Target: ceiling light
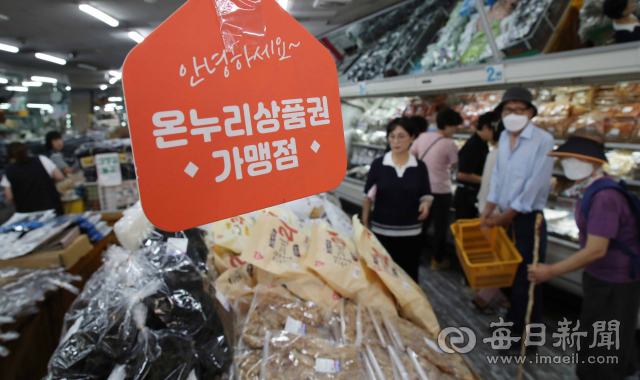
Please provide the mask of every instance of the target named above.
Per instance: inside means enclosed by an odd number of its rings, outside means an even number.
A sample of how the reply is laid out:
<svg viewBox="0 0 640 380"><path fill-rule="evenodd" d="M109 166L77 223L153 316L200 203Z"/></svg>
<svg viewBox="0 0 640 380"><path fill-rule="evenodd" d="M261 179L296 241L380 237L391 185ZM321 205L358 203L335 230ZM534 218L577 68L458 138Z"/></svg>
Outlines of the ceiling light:
<svg viewBox="0 0 640 380"><path fill-rule="evenodd" d="M288 0L277 0L278 4L285 10L287 10Z"/></svg>
<svg viewBox="0 0 640 380"><path fill-rule="evenodd" d="M61 65L66 65L67 61L63 59L49 55L41 53L35 53L36 58L55 63Z"/></svg>
<svg viewBox="0 0 640 380"><path fill-rule="evenodd" d="M116 106L116 104L114 103L107 103L106 105L105 103L105 108L109 107L110 108L115 108Z"/></svg>
<svg viewBox="0 0 640 380"><path fill-rule="evenodd" d="M24 92L28 92L28 88L27 87L15 86L7 86L6 89L7 91Z"/></svg>
<svg viewBox="0 0 640 380"><path fill-rule="evenodd" d="M27 87L41 87L43 83L38 81L23 81L22 84L22 86Z"/></svg>
<svg viewBox="0 0 640 380"><path fill-rule="evenodd" d="M66 86L65 89L67 91L71 91L72 90L71 86Z"/></svg>
<svg viewBox="0 0 640 380"><path fill-rule="evenodd" d="M5 15L1 14L0 15L0 20L7 21L9 21L9 17Z"/></svg>
<svg viewBox="0 0 640 380"><path fill-rule="evenodd" d="M28 108L37 108L41 109L48 110L51 112L53 112L53 107L49 104L43 104L29 103L25 106Z"/></svg>
<svg viewBox="0 0 640 380"><path fill-rule="evenodd" d="M114 84L119 80L116 78L110 78L109 81L109 83L113 85Z"/></svg>
<svg viewBox="0 0 640 380"><path fill-rule="evenodd" d="M123 100L122 97L109 97L108 100L110 102L121 102Z"/></svg>
<svg viewBox="0 0 640 380"><path fill-rule="evenodd" d="M123 106L116 106L115 109L118 110L122 110L123 108Z"/></svg>
<svg viewBox="0 0 640 380"><path fill-rule="evenodd" d="M82 63L79 63L77 66L77 67L88 70L93 71L97 71L97 67Z"/></svg>
<svg viewBox="0 0 640 380"><path fill-rule="evenodd" d="M119 71L111 70L110 72L109 70L109 75L110 75L118 79L121 79L122 75Z"/></svg>
<svg viewBox="0 0 640 380"><path fill-rule="evenodd" d="M4 103L0 104L0 109L1 109L5 110L10 109L11 105L8 103Z"/></svg>
<svg viewBox="0 0 640 380"><path fill-rule="evenodd" d="M10 45L2 44L0 42L0 50L6 51L8 52L15 53L19 52L19 48Z"/></svg>
<svg viewBox="0 0 640 380"><path fill-rule="evenodd" d="M141 43L145 38L137 32L133 31L132 31L128 33L129 37L138 43Z"/></svg>
<svg viewBox="0 0 640 380"><path fill-rule="evenodd" d="M89 5L85 4L80 4L79 9L84 12L87 13L113 27L118 27L119 23L116 19Z"/></svg>
<svg viewBox="0 0 640 380"><path fill-rule="evenodd" d="M109 87L106 85L101 85L100 88L100 90L104 91L105 90Z"/></svg>
<svg viewBox="0 0 640 380"><path fill-rule="evenodd" d="M94 111L99 111L100 109L100 107L98 106L94 106Z"/></svg>
<svg viewBox="0 0 640 380"><path fill-rule="evenodd" d="M7 84L8 82L9 81L5 78L0 78L0 84Z"/></svg>
<svg viewBox="0 0 640 380"><path fill-rule="evenodd" d="M59 81L55 78L46 77L36 76L32 76L31 79L33 81L48 83L50 83L54 84L58 82Z"/></svg>

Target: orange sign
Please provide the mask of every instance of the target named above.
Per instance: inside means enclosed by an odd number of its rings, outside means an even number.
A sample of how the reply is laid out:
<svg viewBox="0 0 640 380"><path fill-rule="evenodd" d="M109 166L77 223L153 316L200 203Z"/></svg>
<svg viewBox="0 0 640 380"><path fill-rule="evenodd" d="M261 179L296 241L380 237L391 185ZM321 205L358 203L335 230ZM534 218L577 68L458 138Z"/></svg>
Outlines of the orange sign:
<svg viewBox="0 0 640 380"><path fill-rule="evenodd" d="M342 181L346 168L346 156L336 67L330 52L273 0L261 0L266 33L259 44L246 38L236 45L233 52L225 50L213 0L190 0L129 53L123 68L123 82L142 207L151 222L162 230L179 231L333 189Z"/></svg>

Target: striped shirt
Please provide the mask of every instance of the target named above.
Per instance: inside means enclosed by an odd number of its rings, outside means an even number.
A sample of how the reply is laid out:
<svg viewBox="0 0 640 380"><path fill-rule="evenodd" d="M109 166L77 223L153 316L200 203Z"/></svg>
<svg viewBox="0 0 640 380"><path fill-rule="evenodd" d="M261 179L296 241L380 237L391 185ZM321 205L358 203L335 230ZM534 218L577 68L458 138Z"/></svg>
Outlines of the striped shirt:
<svg viewBox="0 0 640 380"><path fill-rule="evenodd" d="M69 167L65 160L64 161L64 157L61 152L54 151L50 153L49 157L56 165L58 169L62 170Z"/></svg>

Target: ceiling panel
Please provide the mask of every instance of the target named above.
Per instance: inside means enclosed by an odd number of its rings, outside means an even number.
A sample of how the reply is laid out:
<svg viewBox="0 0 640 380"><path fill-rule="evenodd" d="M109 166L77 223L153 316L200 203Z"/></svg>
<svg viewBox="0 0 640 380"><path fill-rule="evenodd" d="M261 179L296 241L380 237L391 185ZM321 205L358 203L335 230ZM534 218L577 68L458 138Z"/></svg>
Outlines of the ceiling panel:
<svg viewBox="0 0 640 380"><path fill-rule="evenodd" d="M128 36L129 30L135 30L146 36L181 6L186 0L94 0L84 1L119 20L120 26L113 28L79 10L78 1L64 0L8 0L0 2L0 13L9 17L8 21L0 21L0 42L20 47L21 51L15 54L0 51L0 64L16 69L23 68L32 75L33 70L53 71L68 76L74 88L94 88L104 83L104 75L107 70L120 68L126 57L135 44ZM289 11L314 35L321 34L399 2L401 0L354 0L342 7L323 9L314 8L314 0L289 0ZM41 52L67 59L68 65L60 66L34 58L34 52ZM78 62L96 66L100 72L90 72L77 67Z"/></svg>

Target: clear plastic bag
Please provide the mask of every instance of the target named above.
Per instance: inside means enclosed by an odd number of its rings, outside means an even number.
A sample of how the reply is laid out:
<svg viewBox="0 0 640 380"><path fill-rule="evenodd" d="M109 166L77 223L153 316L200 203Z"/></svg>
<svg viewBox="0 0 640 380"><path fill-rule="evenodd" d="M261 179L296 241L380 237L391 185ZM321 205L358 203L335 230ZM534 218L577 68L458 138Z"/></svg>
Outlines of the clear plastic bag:
<svg viewBox="0 0 640 380"><path fill-rule="evenodd" d="M321 330L327 326L322 310L313 303L300 300L293 296L285 289L281 287L270 288L265 286L259 285L256 289L254 298L243 330L241 344L251 349L263 349L265 333L270 330L285 330L299 334L322 336L328 336L328 332Z"/></svg>
<svg viewBox="0 0 640 380"><path fill-rule="evenodd" d="M266 26L262 10L262 5L261 0L213 0L220 25L220 30L225 48L228 52L240 51L241 46L246 45L258 44L266 34Z"/></svg>
<svg viewBox="0 0 640 380"><path fill-rule="evenodd" d="M153 226L146 217L142 209L141 203L137 201L134 205L123 211L123 217L115 223L114 230L120 244L125 248L131 251L137 250L140 246L140 242L145 240L148 234Z"/></svg>
<svg viewBox="0 0 640 380"><path fill-rule="evenodd" d="M185 252L175 250L171 243L149 240L146 247L134 253L112 246L104 256L104 264L92 277L65 317L65 332L60 345L50 360L48 379L105 379L112 375L114 379L193 379L212 379L226 372L232 360L232 350L216 308L215 298L197 266Z"/></svg>
<svg viewBox="0 0 640 380"><path fill-rule="evenodd" d="M308 336L303 336L284 331L268 331L265 335L265 342L261 376L261 380L299 379L312 380L339 379L350 380L365 379L365 375L357 354L355 347L345 346L337 346L332 343L322 339Z"/></svg>

